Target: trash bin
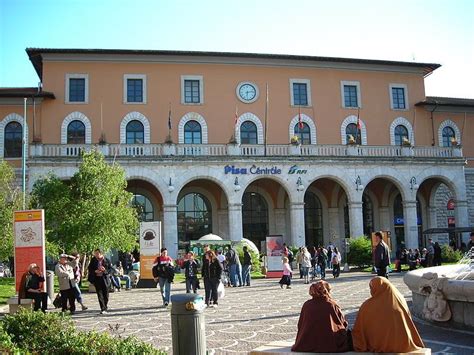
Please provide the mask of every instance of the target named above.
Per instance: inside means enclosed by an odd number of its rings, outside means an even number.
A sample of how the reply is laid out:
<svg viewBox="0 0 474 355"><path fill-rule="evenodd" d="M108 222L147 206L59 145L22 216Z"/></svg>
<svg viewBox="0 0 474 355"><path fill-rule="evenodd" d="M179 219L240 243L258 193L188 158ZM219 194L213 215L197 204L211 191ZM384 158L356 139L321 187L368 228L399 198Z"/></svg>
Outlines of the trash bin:
<svg viewBox="0 0 474 355"><path fill-rule="evenodd" d="M205 321L203 310L205 309L205 305L203 297L196 294L178 294L171 296L171 317L172 339L173 354L178 355L206 355L206 350Z"/></svg>
<svg viewBox="0 0 474 355"><path fill-rule="evenodd" d="M52 303L55 297L54 288L54 271L48 270L46 272L46 291L48 295L49 300L48 301L49 304L53 304Z"/></svg>

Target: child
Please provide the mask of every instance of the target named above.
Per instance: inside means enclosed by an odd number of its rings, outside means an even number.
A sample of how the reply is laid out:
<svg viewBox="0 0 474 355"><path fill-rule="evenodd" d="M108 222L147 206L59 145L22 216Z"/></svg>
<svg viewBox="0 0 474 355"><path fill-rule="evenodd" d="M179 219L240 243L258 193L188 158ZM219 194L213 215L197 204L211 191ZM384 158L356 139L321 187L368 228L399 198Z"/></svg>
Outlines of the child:
<svg viewBox="0 0 474 355"><path fill-rule="evenodd" d="M197 276L197 274L199 266L197 260L196 261L194 257L194 254L191 250L187 255L187 259L184 263L185 274L186 282L186 293L190 293L192 289L193 293L197 293L197 289L199 288L199 282Z"/></svg>
<svg viewBox="0 0 474 355"><path fill-rule="evenodd" d="M291 281L292 271L290 266L288 257L284 257L282 258L283 266L283 275L280 281L279 281L281 289L282 287L283 289L283 285L287 285L286 289L291 289Z"/></svg>

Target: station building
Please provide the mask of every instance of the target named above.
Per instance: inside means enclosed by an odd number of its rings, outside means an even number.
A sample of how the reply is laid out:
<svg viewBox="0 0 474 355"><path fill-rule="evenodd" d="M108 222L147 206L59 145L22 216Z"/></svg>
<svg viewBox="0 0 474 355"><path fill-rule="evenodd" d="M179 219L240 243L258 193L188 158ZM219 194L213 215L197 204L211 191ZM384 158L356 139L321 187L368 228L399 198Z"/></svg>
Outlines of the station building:
<svg viewBox="0 0 474 355"><path fill-rule="evenodd" d="M27 48L26 52L39 77L39 88L0 88L0 156L7 160L21 173L21 136L24 128L28 138L27 174L29 190L36 180L51 172L67 180L77 171L80 152L97 149L124 168L135 203L142 206L142 221L162 221L163 243L174 257L187 241L212 233L230 240L250 239L259 247L267 235L282 235L287 244L296 246L334 243L343 249L345 238L367 235L378 229L391 232L392 247L416 248L426 245L424 230L437 227L474 225L474 140L468 136L474 132L474 100L425 96L424 81L440 64L288 55L140 50L70 49ZM433 238L447 244L449 235L438 234ZM27 118L24 122L23 98L27 98ZM458 245L469 236L463 235L454 241Z"/></svg>

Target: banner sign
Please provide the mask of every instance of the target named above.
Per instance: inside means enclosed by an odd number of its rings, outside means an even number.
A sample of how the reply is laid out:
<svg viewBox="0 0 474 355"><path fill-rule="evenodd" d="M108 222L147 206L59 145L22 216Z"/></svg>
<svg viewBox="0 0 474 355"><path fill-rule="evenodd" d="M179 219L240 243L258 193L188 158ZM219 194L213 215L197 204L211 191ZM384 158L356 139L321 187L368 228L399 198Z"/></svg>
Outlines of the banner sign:
<svg viewBox="0 0 474 355"><path fill-rule="evenodd" d="M272 236L267 236L266 240L267 260L267 268L268 268L267 272L277 271L282 273L283 266L282 262L283 252L283 236L279 235Z"/></svg>
<svg viewBox="0 0 474 355"><path fill-rule="evenodd" d="M152 222L140 222L140 279L153 279L152 272L152 267L154 259L160 254L161 244L161 222L157 221Z"/></svg>
<svg viewBox="0 0 474 355"><path fill-rule="evenodd" d="M28 266L32 263L36 263L40 268L40 272L45 276L45 242L44 219L44 210L27 210L23 211L14 211L14 220L15 266L14 265L16 290L18 292L22 275L28 270ZM43 282L43 292L46 286Z"/></svg>

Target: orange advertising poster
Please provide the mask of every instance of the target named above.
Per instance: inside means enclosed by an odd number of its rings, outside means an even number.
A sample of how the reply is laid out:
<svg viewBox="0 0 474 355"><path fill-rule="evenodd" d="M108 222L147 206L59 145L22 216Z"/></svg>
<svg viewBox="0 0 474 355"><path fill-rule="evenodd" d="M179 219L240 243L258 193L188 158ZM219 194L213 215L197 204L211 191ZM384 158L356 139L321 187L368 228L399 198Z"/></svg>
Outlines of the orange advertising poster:
<svg viewBox="0 0 474 355"><path fill-rule="evenodd" d="M28 271L28 267L31 263L35 263L39 266L42 273L45 274L45 246L44 223L44 210L29 210L27 211L16 211L14 212L15 264L15 277L16 291L18 292L21 279L23 274ZM45 286L43 283L43 289L45 292Z"/></svg>
<svg viewBox="0 0 474 355"><path fill-rule="evenodd" d="M147 279L153 279L152 270L153 264L156 257L157 256L149 256L141 255L140 258L140 278Z"/></svg>

